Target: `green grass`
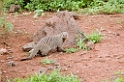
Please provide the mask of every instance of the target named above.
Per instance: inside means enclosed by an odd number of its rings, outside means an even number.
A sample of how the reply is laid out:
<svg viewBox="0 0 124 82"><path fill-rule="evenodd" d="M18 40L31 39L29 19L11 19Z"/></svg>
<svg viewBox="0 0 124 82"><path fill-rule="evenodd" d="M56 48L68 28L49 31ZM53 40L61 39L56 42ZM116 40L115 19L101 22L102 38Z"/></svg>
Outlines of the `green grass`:
<svg viewBox="0 0 124 82"><path fill-rule="evenodd" d="M90 50L90 48L88 48L86 44L88 40L89 41L92 41L90 42L96 43L100 42L102 38L102 35L100 31L101 30L95 29L88 35L87 35L81 32L79 32L85 36L84 40L83 38L82 40L79 36L77 39L77 46L79 47L75 48L70 47L72 48L66 48L66 53L72 53L76 52L81 49L86 50Z"/></svg>
<svg viewBox="0 0 124 82"><path fill-rule="evenodd" d="M7 34L8 32L13 30L14 28L12 23L8 21L6 17L7 17L6 14L6 13L3 8L4 8L5 0L1 0L0 3L0 34ZM2 31L2 32L1 33L1 31Z"/></svg>
<svg viewBox="0 0 124 82"><path fill-rule="evenodd" d="M47 56L44 60L40 61L42 63L46 65L50 64L54 64L55 62L55 60L53 59L48 59Z"/></svg>
<svg viewBox="0 0 124 82"><path fill-rule="evenodd" d="M124 13L124 0L108 0L108 2L104 2L103 0L95 0L92 2L90 3L92 4L88 5L90 6L82 10L83 13L88 14L102 14L100 13L109 14L122 13Z"/></svg>
<svg viewBox="0 0 124 82"><path fill-rule="evenodd" d="M80 49L76 48L71 48L73 47L69 48L66 48L66 53L73 53L78 51Z"/></svg>
<svg viewBox="0 0 124 82"><path fill-rule="evenodd" d="M77 42L77 46L80 48L78 49L89 50L89 49L86 45L83 39L81 39Z"/></svg>
<svg viewBox="0 0 124 82"><path fill-rule="evenodd" d="M106 80L100 81L103 82L124 82L124 75L123 77L124 73L121 71L119 71L115 73L116 77L117 78Z"/></svg>
<svg viewBox="0 0 124 82"><path fill-rule="evenodd" d="M24 78L23 79L17 78L12 81L8 80L7 82L81 82L81 80L77 77L72 74L70 75L62 75L60 72L60 70L54 70L52 73L48 74L45 73L32 75L30 77Z"/></svg>
<svg viewBox="0 0 124 82"><path fill-rule="evenodd" d="M8 33L8 32L13 30L14 28L12 23L8 21L7 20L5 16L1 17L0 18L0 29L2 29L2 34L4 34Z"/></svg>
<svg viewBox="0 0 124 82"><path fill-rule="evenodd" d="M88 35L89 40L95 43L96 43L100 42L102 37L101 32L97 29L95 29L95 30L91 32L92 33Z"/></svg>
<svg viewBox="0 0 124 82"><path fill-rule="evenodd" d="M12 4L16 4L20 5L22 9L25 9L31 11L39 10L48 11L54 11L54 12L62 10L77 11L77 10L82 13L82 12L88 14L99 14L103 13L108 14L120 13L124 13L124 0L109 0L106 2L103 0L31 0L27 1L23 0L5 0L4 9L4 10L8 10L11 5Z"/></svg>

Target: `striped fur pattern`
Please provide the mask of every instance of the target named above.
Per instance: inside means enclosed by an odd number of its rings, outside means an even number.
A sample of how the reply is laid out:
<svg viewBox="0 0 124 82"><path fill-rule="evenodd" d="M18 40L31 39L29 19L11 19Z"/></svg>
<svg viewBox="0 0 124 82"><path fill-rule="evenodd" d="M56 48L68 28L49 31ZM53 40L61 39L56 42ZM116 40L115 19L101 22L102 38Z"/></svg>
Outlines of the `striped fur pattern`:
<svg viewBox="0 0 124 82"><path fill-rule="evenodd" d="M47 53L53 50L56 50L60 52L65 52L65 51L62 46L62 45L68 37L68 32L63 32L60 34L51 36L47 36L41 39L37 44L32 51L32 52L29 57L22 59L20 60L22 61L29 60L36 56L39 51L42 53L42 56L45 56L49 54Z"/></svg>

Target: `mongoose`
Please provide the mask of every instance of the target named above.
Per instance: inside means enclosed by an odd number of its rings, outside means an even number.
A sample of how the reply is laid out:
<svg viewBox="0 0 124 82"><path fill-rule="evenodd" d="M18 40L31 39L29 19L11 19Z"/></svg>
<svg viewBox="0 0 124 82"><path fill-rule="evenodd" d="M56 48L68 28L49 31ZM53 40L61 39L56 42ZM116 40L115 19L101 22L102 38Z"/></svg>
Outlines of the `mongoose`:
<svg viewBox="0 0 124 82"><path fill-rule="evenodd" d="M21 9L20 5L16 5L14 4L10 6L9 12L12 13L19 11L19 9Z"/></svg>
<svg viewBox="0 0 124 82"><path fill-rule="evenodd" d="M44 56L48 55L48 51L49 52L52 50L56 50L60 52L65 52L65 51L62 46L62 45L68 37L68 32L63 32L57 35L49 36L47 36L41 39L40 40L36 45L32 51L32 52L29 57L22 59L20 60L22 61L29 60L36 56L38 52L41 52L42 56Z"/></svg>

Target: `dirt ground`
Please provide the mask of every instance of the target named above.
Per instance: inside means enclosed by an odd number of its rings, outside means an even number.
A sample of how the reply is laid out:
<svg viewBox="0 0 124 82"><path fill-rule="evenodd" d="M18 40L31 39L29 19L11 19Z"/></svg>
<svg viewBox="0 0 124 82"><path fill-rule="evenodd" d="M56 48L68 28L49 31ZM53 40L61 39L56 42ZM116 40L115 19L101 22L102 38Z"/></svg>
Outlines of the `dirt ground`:
<svg viewBox="0 0 124 82"><path fill-rule="evenodd" d="M83 31L87 34L91 33L92 32L94 28L101 29L102 31L102 35L104 35L100 43L96 43L95 45L95 49L88 51L81 50L75 53L68 54L66 53L58 53L60 52L53 53L48 56L47 57L49 58L57 60L63 70L62 71L67 74L68 74L72 73L78 75L80 79L81 78L83 82L100 82L101 80L105 80L111 78L115 78L116 73L120 71L124 71L124 41L124 14L104 15L91 15L87 16L82 14L80 18L80 20L76 20L76 21L81 29ZM27 61L20 61L20 59L26 57L27 53L28 52L23 52L22 47L23 45L27 44L30 40L31 36L36 32L38 28L44 24L45 20L46 20L55 15L55 13L46 13L45 16L41 16L37 19L32 18L35 15L25 12L27 13L19 14L8 14L8 15L7 19L12 22L13 26L14 24L14 30L12 34L11 32L8 38L7 37L6 43L10 45L7 49L12 49L13 53L2 55L0 55L0 63L2 74L1 74L4 79L8 79L6 78L12 79L18 77L24 78L25 77L35 73L44 68L49 68L49 70L54 66L52 65L44 65L39 62L46 58L46 57L40 57L36 57L31 60ZM8 61L14 61L16 65L12 67L7 66ZM0 48L5 48L5 44L1 44L4 40L4 39L0 37Z"/></svg>

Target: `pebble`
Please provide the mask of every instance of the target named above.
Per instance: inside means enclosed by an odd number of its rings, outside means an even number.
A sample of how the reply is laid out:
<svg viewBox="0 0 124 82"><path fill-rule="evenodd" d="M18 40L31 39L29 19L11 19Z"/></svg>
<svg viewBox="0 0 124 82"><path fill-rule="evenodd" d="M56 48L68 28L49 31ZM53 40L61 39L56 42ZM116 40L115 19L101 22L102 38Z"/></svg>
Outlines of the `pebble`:
<svg viewBox="0 0 124 82"><path fill-rule="evenodd" d="M6 73L6 71L3 71L3 73Z"/></svg>
<svg viewBox="0 0 124 82"><path fill-rule="evenodd" d="M109 69L111 68L106 68L107 71L111 70Z"/></svg>
<svg viewBox="0 0 124 82"><path fill-rule="evenodd" d="M7 61L7 66L10 67L16 66L16 63L13 61L9 61L8 63Z"/></svg>
<svg viewBox="0 0 124 82"><path fill-rule="evenodd" d="M49 70L53 70L55 68L53 66L49 66L48 69Z"/></svg>
<svg viewBox="0 0 124 82"><path fill-rule="evenodd" d="M73 61L73 59L68 59L71 61Z"/></svg>
<svg viewBox="0 0 124 82"><path fill-rule="evenodd" d="M124 60L121 59L117 61L120 63L124 63Z"/></svg>
<svg viewBox="0 0 124 82"><path fill-rule="evenodd" d="M102 58L102 56L98 56L98 58Z"/></svg>
<svg viewBox="0 0 124 82"><path fill-rule="evenodd" d="M54 66L60 66L60 63L54 63Z"/></svg>
<svg viewBox="0 0 124 82"><path fill-rule="evenodd" d="M60 68L60 63L54 63L54 67L55 69Z"/></svg>
<svg viewBox="0 0 124 82"><path fill-rule="evenodd" d="M84 55L88 53L88 51L84 51L83 53L80 53L80 55Z"/></svg>
<svg viewBox="0 0 124 82"><path fill-rule="evenodd" d="M79 71L77 71L73 74L75 75L79 74Z"/></svg>
<svg viewBox="0 0 124 82"><path fill-rule="evenodd" d="M120 36L120 34L118 33L116 33L116 36Z"/></svg>
<svg viewBox="0 0 124 82"><path fill-rule="evenodd" d="M9 56L11 57L7 57L7 59L13 59L15 57L13 56Z"/></svg>
<svg viewBox="0 0 124 82"><path fill-rule="evenodd" d="M68 64L67 66L68 68L72 67L72 64Z"/></svg>
<svg viewBox="0 0 124 82"><path fill-rule="evenodd" d="M91 49L91 50L95 48L95 46L93 42L91 41L87 43L86 46Z"/></svg>
<svg viewBox="0 0 124 82"><path fill-rule="evenodd" d="M6 62L4 60L0 60L1 64L2 63Z"/></svg>
<svg viewBox="0 0 124 82"><path fill-rule="evenodd" d="M8 53L13 53L13 50L12 49L8 49Z"/></svg>
<svg viewBox="0 0 124 82"><path fill-rule="evenodd" d="M67 71L68 68L66 67L62 67L61 70L63 71Z"/></svg>
<svg viewBox="0 0 124 82"><path fill-rule="evenodd" d="M3 48L1 48L0 51L0 55L8 54L7 53L7 49Z"/></svg>
<svg viewBox="0 0 124 82"><path fill-rule="evenodd" d="M47 70L47 68L40 68L39 73L45 73Z"/></svg>
<svg viewBox="0 0 124 82"><path fill-rule="evenodd" d="M59 62L55 59L53 60L54 64Z"/></svg>

